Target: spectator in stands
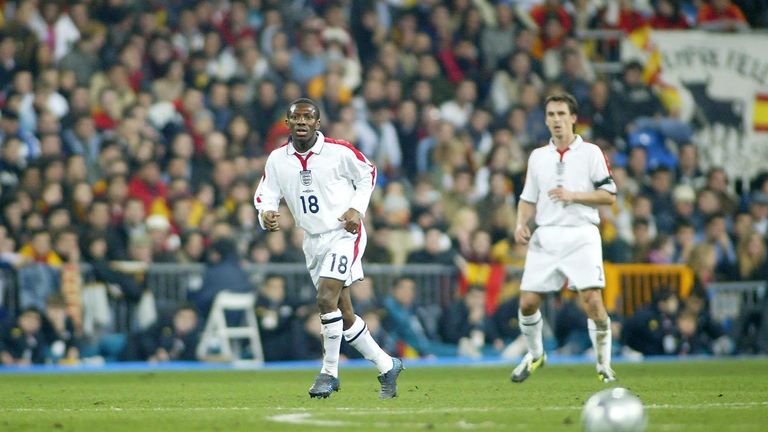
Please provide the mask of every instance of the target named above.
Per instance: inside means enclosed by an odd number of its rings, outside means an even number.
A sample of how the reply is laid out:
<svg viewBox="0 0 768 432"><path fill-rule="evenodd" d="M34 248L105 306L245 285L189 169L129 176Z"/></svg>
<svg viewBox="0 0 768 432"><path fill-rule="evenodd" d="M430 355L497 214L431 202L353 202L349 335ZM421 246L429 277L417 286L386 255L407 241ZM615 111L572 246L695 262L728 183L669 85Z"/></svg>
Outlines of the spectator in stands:
<svg viewBox="0 0 768 432"><path fill-rule="evenodd" d="M292 339L296 342L293 347L294 351L294 358L298 360L318 360L322 358L323 352L320 315L317 313L309 313L301 319L295 329L295 335Z"/></svg>
<svg viewBox="0 0 768 432"><path fill-rule="evenodd" d="M59 294L53 294L47 299L44 315L42 318L41 330L47 345L46 354L46 359L54 363L73 364L79 362L80 351L79 347L82 336L81 329L76 329L74 322L71 317L67 314L65 298Z"/></svg>
<svg viewBox="0 0 768 432"><path fill-rule="evenodd" d="M675 218L672 191L672 178L673 174L668 166L660 165L652 170L650 177L650 182L648 186L644 188L643 193L650 199L658 232L665 234L671 234L674 227Z"/></svg>
<svg viewBox="0 0 768 432"><path fill-rule="evenodd" d="M23 309L34 307L39 311L44 309L46 299L53 293L58 291L60 282L58 270L64 262L53 249L51 235L47 230L39 229L32 233L30 242L23 246L19 251L20 259L18 263L18 293L19 307Z"/></svg>
<svg viewBox="0 0 768 432"><path fill-rule="evenodd" d="M487 26L483 29L480 38L480 42L481 56L483 60L483 68L487 71L495 71L500 65L501 60L510 54L513 46L510 42L514 40L515 34L514 14L512 5L504 2L495 3L496 21L495 25Z"/></svg>
<svg viewBox="0 0 768 432"><path fill-rule="evenodd" d="M697 189L701 188L704 183L704 176L699 166L699 161L697 145L690 143L681 143L678 148L678 161L676 183L687 185Z"/></svg>
<svg viewBox="0 0 768 432"><path fill-rule="evenodd" d="M421 356L456 356L456 347L431 340L426 333L424 326L419 318L415 301L416 290L415 283L412 279L403 277L398 280L393 287L390 295L385 298L383 302L386 312L385 327L389 329L391 335L414 350Z"/></svg>
<svg viewBox="0 0 768 432"><path fill-rule="evenodd" d="M748 281L757 280L768 281L768 260L766 250L766 241L764 237L756 231L750 231L744 238L740 239L736 248L736 264L738 268L738 276L740 280Z"/></svg>
<svg viewBox="0 0 768 432"><path fill-rule="evenodd" d="M624 330L626 344L631 348L638 351L644 355L670 355L678 353L678 342L676 338L676 320L680 303L676 293L668 288L663 288L654 292L652 304L637 310L631 317L626 320Z"/></svg>
<svg viewBox="0 0 768 432"><path fill-rule="evenodd" d="M204 273L202 287L197 291L190 291L188 298L194 305L199 316L201 316L203 321L207 320L211 307L216 296L220 291L245 292L252 292L253 288L250 284L248 276L241 266L235 243L231 238L220 238L212 243L208 252L208 264Z"/></svg>
<svg viewBox="0 0 768 432"><path fill-rule="evenodd" d="M649 255L652 249L653 243L656 236L651 233L650 221L648 219L641 217L637 217L633 220L632 229L633 241L630 254L630 260L627 262L642 263L649 262Z"/></svg>
<svg viewBox="0 0 768 432"><path fill-rule="evenodd" d="M672 236L665 234L661 234L652 241L648 252L647 259L648 262L658 264L670 264L674 263L675 255L675 242Z"/></svg>
<svg viewBox="0 0 768 432"><path fill-rule="evenodd" d="M698 355L711 354L711 350L706 335L702 333L698 327L698 323L696 314L687 310L683 310L676 318L677 336L677 350L675 354L683 356L690 355Z"/></svg>
<svg viewBox="0 0 768 432"><path fill-rule="evenodd" d="M693 272L694 276L694 287L701 289L706 289L709 284L716 280L717 255L715 246L707 242L696 243L690 252L687 263Z"/></svg>
<svg viewBox="0 0 768 432"><path fill-rule="evenodd" d="M485 287L473 285L469 287L463 298L459 299L447 307L441 317L439 326L442 341L458 346L458 354L464 356L472 358L480 358L484 353L488 354L494 351L490 346L494 346L500 349L504 343L497 337L492 319L486 314L485 295ZM488 345L489 349L484 349Z"/></svg>
<svg viewBox="0 0 768 432"><path fill-rule="evenodd" d="M738 198L729 188L728 182L728 177L724 169L719 167L714 167L707 172L705 188L714 192L721 204L721 211L728 215L736 214L735 213L738 208L739 204Z"/></svg>
<svg viewBox="0 0 768 432"><path fill-rule="evenodd" d="M108 251L107 241L105 235L99 232L89 232L84 234L82 241L82 248L84 255L84 261L91 265L91 275L96 282L102 282L110 286L110 292L114 297L123 298L132 303L137 302L141 296L143 289L134 276L112 268L108 260L107 249Z"/></svg>
<svg viewBox="0 0 768 432"><path fill-rule="evenodd" d="M692 315L696 321L696 330L699 337L704 343L708 352L717 355L732 354L734 347L734 341L724 330L722 325L715 320L711 314L710 304L706 292L700 289L693 289L684 302L684 312ZM678 321L678 327L680 330L680 324ZM693 332L688 331L689 334Z"/></svg>
<svg viewBox="0 0 768 432"><path fill-rule="evenodd" d="M626 63L621 80L614 82L613 87L613 93L616 97L617 119L617 124L626 126L623 132L630 132L633 122L637 119L646 117L647 118L661 117L666 114L663 106L660 100L651 87L644 83L642 78L643 70L642 64L636 61Z"/></svg>
<svg viewBox="0 0 768 432"><path fill-rule="evenodd" d="M658 0L654 6L654 12L649 22L652 28L659 30L684 30L689 28L688 22L681 11L681 7L679 2L674 0Z"/></svg>
<svg viewBox="0 0 768 432"><path fill-rule="evenodd" d="M351 298L354 309L359 312L361 316L368 312L380 313L382 308L380 303L376 296L374 288L374 280L369 276L367 276L356 285L355 290L351 291Z"/></svg>
<svg viewBox="0 0 768 432"><path fill-rule="evenodd" d="M597 143L604 141L610 144L614 142L621 132L619 127L616 122L616 111L610 93L610 88L607 82L603 80L598 80L591 84L588 100L583 104L585 113L580 116L580 120L588 124L590 129L592 140Z"/></svg>
<svg viewBox="0 0 768 432"><path fill-rule="evenodd" d="M256 311L265 359L267 361L283 361L292 359L295 342L292 337L293 330L292 325L294 318L294 307L287 301L284 277L276 275L267 275L265 279L259 288L259 294L256 306Z"/></svg>
<svg viewBox="0 0 768 432"><path fill-rule="evenodd" d="M694 220L696 217L695 211L696 193L692 187L686 184L678 184L672 191L672 198L675 221L684 220Z"/></svg>
<svg viewBox="0 0 768 432"><path fill-rule="evenodd" d="M765 237L768 237L768 195L760 191L753 193L751 199L749 207L749 212L753 219L753 226L755 230Z"/></svg>
<svg viewBox="0 0 768 432"><path fill-rule="evenodd" d="M576 298L563 298L558 308L555 316L554 333L558 343L558 352L562 355L579 355L590 349L592 346L587 327L587 317L584 311L584 307L583 302Z"/></svg>
<svg viewBox="0 0 768 432"><path fill-rule="evenodd" d="M42 317L40 311L32 306L24 309L17 318L15 323L4 331L0 340L0 361L4 365L9 365L26 366L34 364L41 364L45 362L47 345L42 330Z"/></svg>
<svg viewBox="0 0 768 432"><path fill-rule="evenodd" d="M152 363L172 361L190 361L197 360L196 351L200 336L200 329L198 315L193 305L182 304L174 312L171 320L160 321L143 332L139 336L139 354L140 358Z"/></svg>
<svg viewBox="0 0 768 432"><path fill-rule="evenodd" d="M165 201L167 193L167 185L161 180L159 163L155 160L151 159L145 161L138 170L137 174L132 177L129 184L129 196L141 199L143 203L146 214L152 214L161 209L167 209Z"/></svg>
<svg viewBox="0 0 768 432"><path fill-rule="evenodd" d="M735 274L737 260L736 248L727 230L726 221L724 214L720 213L711 216L705 223L704 235L702 241L714 246L716 255L715 276L718 280L724 280Z"/></svg>
<svg viewBox="0 0 768 432"><path fill-rule="evenodd" d="M712 0L709 2L705 3L700 6L697 17L698 27L706 30L731 32L736 31L746 31L750 28L743 13L740 8L729 0Z"/></svg>

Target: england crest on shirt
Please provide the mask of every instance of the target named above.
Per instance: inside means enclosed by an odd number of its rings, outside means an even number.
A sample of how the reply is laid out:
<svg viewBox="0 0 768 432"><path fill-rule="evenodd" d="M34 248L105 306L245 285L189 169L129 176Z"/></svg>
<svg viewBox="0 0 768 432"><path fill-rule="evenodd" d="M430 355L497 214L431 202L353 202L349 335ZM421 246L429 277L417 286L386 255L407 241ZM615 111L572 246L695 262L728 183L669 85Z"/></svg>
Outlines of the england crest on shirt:
<svg viewBox="0 0 768 432"><path fill-rule="evenodd" d="M310 186L312 183L312 179L311 170L301 170L300 172L300 176L301 182L303 186Z"/></svg>

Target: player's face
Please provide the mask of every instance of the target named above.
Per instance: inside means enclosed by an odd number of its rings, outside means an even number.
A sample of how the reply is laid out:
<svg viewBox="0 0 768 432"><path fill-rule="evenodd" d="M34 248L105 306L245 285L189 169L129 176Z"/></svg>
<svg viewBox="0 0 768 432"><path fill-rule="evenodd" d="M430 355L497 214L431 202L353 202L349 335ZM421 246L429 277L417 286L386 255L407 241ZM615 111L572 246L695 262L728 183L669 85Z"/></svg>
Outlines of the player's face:
<svg viewBox="0 0 768 432"><path fill-rule="evenodd" d="M294 104L290 109L286 121L288 127L295 145L300 148L305 148L314 143L315 133L320 124L319 118L318 114L313 106L308 104Z"/></svg>
<svg viewBox="0 0 768 432"><path fill-rule="evenodd" d="M546 110L546 124L552 136L557 139L569 138L573 133L573 127L576 122L576 115L571 113L568 106L565 102L553 101L547 104L545 108Z"/></svg>

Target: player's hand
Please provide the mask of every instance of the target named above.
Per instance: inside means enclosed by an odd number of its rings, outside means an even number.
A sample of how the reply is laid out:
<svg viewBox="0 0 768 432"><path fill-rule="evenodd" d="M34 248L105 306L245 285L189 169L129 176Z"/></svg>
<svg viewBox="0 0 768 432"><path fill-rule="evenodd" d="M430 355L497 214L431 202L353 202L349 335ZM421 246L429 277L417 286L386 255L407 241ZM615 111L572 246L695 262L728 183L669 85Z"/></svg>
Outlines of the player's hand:
<svg viewBox="0 0 768 432"><path fill-rule="evenodd" d="M357 234L360 228L361 220L361 215L357 210L350 208L340 217L337 219L342 222L345 230L353 234Z"/></svg>
<svg viewBox="0 0 768 432"><path fill-rule="evenodd" d="M516 242L523 245L527 244L531 236L531 233L529 228L526 223L525 225L518 225L515 230L514 236Z"/></svg>
<svg viewBox="0 0 768 432"><path fill-rule="evenodd" d="M275 211L266 211L261 213L262 220L267 230L272 231L276 231L280 230L278 220L280 216L279 212Z"/></svg>
<svg viewBox="0 0 768 432"><path fill-rule="evenodd" d="M567 204L572 204L574 197L574 193L565 189L561 187L557 187L548 191L548 196L554 201L561 201Z"/></svg>

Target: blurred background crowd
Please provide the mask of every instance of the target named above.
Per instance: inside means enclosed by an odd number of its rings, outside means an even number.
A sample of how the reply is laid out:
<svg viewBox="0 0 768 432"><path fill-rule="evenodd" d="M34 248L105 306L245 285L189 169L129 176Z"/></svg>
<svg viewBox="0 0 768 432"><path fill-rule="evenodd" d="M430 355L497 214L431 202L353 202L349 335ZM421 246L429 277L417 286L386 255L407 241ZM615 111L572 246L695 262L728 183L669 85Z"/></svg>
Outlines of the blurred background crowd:
<svg viewBox="0 0 768 432"><path fill-rule="evenodd" d="M225 289L259 292L257 311L267 360L320 358L319 322L314 308L289 297L285 278L277 273L253 275L243 270L253 263L303 263L302 235L284 209L279 232L265 233L259 227L251 199L269 152L284 143L289 133L283 121L289 101L306 95L319 103L324 134L353 143L379 166L379 181L366 219L369 241L363 262L389 264L441 264L457 270L459 293L447 304L419 304L415 280L401 276L390 286L376 286L370 278L354 290L356 307L384 349L414 356L522 355L517 326L515 269L522 268L526 248L513 242L517 198L522 190L528 153L549 140L541 102L550 92L570 91L580 103L578 133L601 147L611 162L619 196L614 207L601 209L605 259L617 263L682 263L693 268L696 282L692 295L682 301L672 290L659 290L651 303L625 320L614 319L617 353L640 355L766 352L767 325L749 327L750 337L718 325L709 316L707 285L718 280L767 280L768 173L737 182L716 166L702 168L694 128L661 102L657 90L643 79L643 64L629 61L610 73L593 66L619 60L617 39L597 44L580 37L588 31L614 31L620 36L646 27L669 30L702 29L718 32L763 31L768 21L768 1L728 0L506 0L177 0L155 1L109 0L0 0L0 266L3 272L1 362L6 365L100 357L159 361L195 358L195 344L216 292ZM144 308L147 287L135 263L205 264L203 281L186 299L128 334L91 335L82 305L90 302L81 286L88 281L107 282L107 295ZM586 320L579 304L566 295L557 300L557 320L550 323L548 343L568 355L589 349ZM651 128L668 151L663 158L651 158L647 146L637 144L637 131Z"/></svg>

